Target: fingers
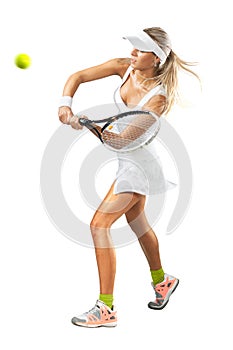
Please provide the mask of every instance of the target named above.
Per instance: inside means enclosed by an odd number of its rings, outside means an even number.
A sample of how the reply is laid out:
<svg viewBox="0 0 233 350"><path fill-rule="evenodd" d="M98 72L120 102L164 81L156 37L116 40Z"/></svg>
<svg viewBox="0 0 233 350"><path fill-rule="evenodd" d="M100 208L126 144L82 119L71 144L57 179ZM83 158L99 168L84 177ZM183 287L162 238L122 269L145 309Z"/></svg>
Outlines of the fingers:
<svg viewBox="0 0 233 350"><path fill-rule="evenodd" d="M59 120L64 124L68 124L69 126L70 120L73 115L71 108L66 106L61 106L63 107L60 107L58 112Z"/></svg>
<svg viewBox="0 0 233 350"><path fill-rule="evenodd" d="M82 128L84 127L80 124L79 123L79 118L81 117L87 119L88 119L87 117L83 115L81 116L74 116L70 107L65 106L63 107L64 106L60 107L58 112L59 120L64 124L71 125L72 128L78 130L84 129Z"/></svg>
<svg viewBox="0 0 233 350"><path fill-rule="evenodd" d="M73 129L79 130L83 129L83 126L79 124L79 117L73 115L70 119L69 123Z"/></svg>

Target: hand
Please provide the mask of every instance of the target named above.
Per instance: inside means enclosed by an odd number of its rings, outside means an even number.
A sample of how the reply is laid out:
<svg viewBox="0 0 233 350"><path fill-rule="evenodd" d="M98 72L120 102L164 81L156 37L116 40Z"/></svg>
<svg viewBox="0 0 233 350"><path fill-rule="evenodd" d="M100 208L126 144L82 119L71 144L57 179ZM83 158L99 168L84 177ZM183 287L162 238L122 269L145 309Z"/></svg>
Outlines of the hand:
<svg viewBox="0 0 233 350"><path fill-rule="evenodd" d="M68 124L69 126L70 122L70 121L73 115L71 108L66 106L63 106L59 108L58 112L59 120L64 124Z"/></svg>
<svg viewBox="0 0 233 350"><path fill-rule="evenodd" d="M77 130L79 130L83 129L83 127L80 123L79 125L79 118L83 118L88 119L86 116L82 115L80 116L72 116L70 120L70 123L71 127Z"/></svg>

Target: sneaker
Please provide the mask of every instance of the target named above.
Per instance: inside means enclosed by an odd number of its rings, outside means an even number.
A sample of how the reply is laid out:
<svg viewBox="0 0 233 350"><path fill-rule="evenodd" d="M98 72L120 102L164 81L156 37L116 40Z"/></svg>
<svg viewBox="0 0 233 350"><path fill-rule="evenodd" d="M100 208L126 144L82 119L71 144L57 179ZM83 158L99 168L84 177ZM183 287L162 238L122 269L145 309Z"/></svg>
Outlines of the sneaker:
<svg viewBox="0 0 233 350"><path fill-rule="evenodd" d="M104 326L105 327L113 327L117 325L117 319L116 312L109 308L106 304L99 300L98 299L94 307L89 311L79 316L75 317L73 317L71 322L75 325L80 326L89 327L91 328Z"/></svg>
<svg viewBox="0 0 233 350"><path fill-rule="evenodd" d="M156 285L155 286L152 282L152 286L155 292L156 298L154 302L150 302L148 303L148 307L152 309L159 310L164 308L168 302L171 295L175 290L179 283L179 280L176 278L167 274L165 274L164 279L164 281Z"/></svg>

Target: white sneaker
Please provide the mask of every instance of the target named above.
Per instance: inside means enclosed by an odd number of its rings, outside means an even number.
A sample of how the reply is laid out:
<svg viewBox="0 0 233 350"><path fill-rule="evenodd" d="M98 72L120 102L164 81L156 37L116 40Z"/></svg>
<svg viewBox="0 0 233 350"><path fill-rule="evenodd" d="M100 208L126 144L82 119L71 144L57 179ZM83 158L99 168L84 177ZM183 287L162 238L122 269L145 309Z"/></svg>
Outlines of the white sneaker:
<svg viewBox="0 0 233 350"><path fill-rule="evenodd" d="M105 327L115 327L117 324L117 317L116 312L109 308L106 304L99 300L98 299L95 305L92 309L85 313L76 317L73 317L71 321L74 325L80 326L89 327L91 328L104 326Z"/></svg>
<svg viewBox="0 0 233 350"><path fill-rule="evenodd" d="M171 295L175 290L179 283L179 280L171 275L165 274L164 279L164 281L155 285L152 282L152 286L155 292L156 298L154 302L150 302L148 303L148 307L152 309L159 310L164 308L168 302Z"/></svg>

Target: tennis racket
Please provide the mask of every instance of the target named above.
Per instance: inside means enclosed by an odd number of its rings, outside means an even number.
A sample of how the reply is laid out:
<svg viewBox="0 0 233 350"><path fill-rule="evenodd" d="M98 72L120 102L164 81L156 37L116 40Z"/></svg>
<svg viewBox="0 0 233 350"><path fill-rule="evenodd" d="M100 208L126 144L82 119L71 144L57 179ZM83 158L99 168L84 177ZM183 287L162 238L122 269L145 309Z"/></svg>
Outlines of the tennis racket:
<svg viewBox="0 0 233 350"><path fill-rule="evenodd" d="M156 136L160 128L160 119L156 114L150 111L140 110L135 110L122 113L108 118L97 120L90 120L85 118L79 117L79 123L87 128L96 135L105 146L112 151L121 152L130 152L150 143ZM100 124L104 124L101 127Z"/></svg>

